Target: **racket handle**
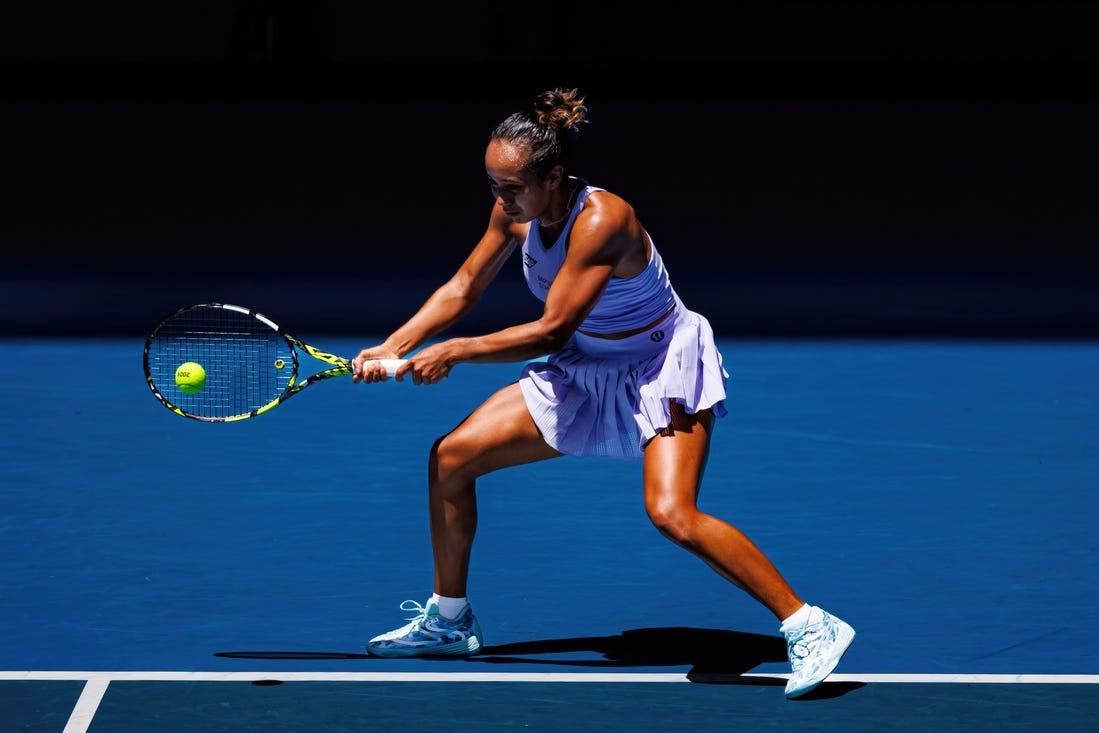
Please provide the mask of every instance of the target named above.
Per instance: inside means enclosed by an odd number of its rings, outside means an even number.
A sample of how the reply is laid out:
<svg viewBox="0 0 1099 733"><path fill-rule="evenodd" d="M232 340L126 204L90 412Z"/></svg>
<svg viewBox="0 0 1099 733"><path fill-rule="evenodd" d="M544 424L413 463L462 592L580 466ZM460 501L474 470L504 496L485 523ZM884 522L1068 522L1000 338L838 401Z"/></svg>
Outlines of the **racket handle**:
<svg viewBox="0 0 1099 733"><path fill-rule="evenodd" d="M371 360L371 362L380 364L386 371L388 376L393 376L394 372L401 366L406 363L407 360L401 359L382 359L378 360Z"/></svg>

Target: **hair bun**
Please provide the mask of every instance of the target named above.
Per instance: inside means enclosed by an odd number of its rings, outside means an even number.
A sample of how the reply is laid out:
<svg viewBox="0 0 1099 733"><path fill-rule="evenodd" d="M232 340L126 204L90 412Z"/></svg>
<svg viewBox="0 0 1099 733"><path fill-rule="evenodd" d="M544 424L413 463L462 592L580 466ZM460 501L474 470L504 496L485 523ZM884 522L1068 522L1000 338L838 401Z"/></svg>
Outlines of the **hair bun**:
<svg viewBox="0 0 1099 733"><path fill-rule="evenodd" d="M539 94L534 104L534 109L538 123L569 132L577 131L580 125L587 122L587 115L588 109L584 103L585 99L575 87L571 89L559 87Z"/></svg>

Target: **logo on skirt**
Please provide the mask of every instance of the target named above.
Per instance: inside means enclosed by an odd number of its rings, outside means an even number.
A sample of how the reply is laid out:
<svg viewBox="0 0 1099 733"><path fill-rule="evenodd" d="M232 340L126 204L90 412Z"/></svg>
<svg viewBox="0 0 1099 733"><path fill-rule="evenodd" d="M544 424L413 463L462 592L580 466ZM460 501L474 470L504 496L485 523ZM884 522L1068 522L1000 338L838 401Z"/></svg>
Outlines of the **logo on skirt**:
<svg viewBox="0 0 1099 733"><path fill-rule="evenodd" d="M659 342L663 340L665 335L663 330L656 330L650 334L650 339L654 342Z"/></svg>

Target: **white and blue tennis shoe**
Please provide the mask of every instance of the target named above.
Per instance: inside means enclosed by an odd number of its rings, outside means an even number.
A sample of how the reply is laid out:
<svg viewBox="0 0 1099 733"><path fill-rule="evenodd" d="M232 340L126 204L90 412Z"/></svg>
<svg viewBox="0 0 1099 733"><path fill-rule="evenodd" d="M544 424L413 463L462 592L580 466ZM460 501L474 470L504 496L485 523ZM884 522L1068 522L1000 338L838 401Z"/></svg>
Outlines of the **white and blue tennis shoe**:
<svg viewBox="0 0 1099 733"><path fill-rule="evenodd" d="M785 689L786 698L797 698L814 689L832 673L855 637L855 631L849 624L813 605L803 623L788 627L784 624L780 629L787 642L788 656L793 670Z"/></svg>
<svg viewBox="0 0 1099 733"><path fill-rule="evenodd" d="M368 653L382 657L449 656L470 656L480 651L483 645L481 628L469 604L456 619L448 619L439 615L436 602L429 599L425 606L411 600L402 601L400 608L405 611L415 611L416 615L409 618L410 622L404 626L371 639L366 646Z"/></svg>

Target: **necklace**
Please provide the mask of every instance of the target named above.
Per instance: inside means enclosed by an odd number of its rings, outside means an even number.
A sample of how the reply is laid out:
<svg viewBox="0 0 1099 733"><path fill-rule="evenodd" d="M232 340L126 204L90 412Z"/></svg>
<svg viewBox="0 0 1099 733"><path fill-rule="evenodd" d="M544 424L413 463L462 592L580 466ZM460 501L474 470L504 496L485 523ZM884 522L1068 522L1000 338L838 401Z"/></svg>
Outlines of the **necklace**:
<svg viewBox="0 0 1099 733"><path fill-rule="evenodd" d="M539 216L538 220L541 227L548 229L555 226L568 217L576 195L579 189L579 185L574 184L573 190L568 200L566 210L562 216L553 222L547 223L543 222Z"/></svg>

